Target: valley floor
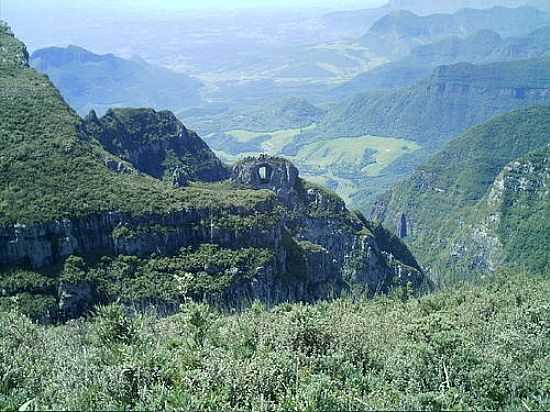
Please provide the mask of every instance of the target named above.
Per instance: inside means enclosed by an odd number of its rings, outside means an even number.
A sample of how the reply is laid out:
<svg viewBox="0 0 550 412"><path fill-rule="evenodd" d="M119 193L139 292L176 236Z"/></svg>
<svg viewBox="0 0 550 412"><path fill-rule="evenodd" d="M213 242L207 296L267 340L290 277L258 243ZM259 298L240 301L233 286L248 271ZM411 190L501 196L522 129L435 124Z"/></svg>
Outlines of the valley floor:
<svg viewBox="0 0 550 412"><path fill-rule="evenodd" d="M60 409L77 410L154 410L161 409L242 411L249 410L466 410L550 410L550 280L503 272L482 280L478 286L466 285L417 299L405 288L389 296L368 300L348 298L314 305L282 305L268 310L258 303L242 314L221 314L204 305L187 304L173 317L159 320L151 314L130 317L117 305L100 308L94 317L55 327L37 326L16 313L0 313L0 410Z"/></svg>

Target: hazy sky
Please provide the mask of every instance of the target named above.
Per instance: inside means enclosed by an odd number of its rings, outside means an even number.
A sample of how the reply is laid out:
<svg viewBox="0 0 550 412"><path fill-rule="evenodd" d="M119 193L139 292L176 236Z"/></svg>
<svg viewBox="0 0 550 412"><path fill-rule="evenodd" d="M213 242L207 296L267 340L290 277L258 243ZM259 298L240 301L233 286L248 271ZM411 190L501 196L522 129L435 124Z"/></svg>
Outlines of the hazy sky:
<svg viewBox="0 0 550 412"><path fill-rule="evenodd" d="M370 7L383 4L385 0L22 0L0 0L2 7L6 11L25 11L32 12L38 9L67 8L111 8L126 9L134 12L143 9L226 9L261 8L300 8L319 7L335 9Z"/></svg>

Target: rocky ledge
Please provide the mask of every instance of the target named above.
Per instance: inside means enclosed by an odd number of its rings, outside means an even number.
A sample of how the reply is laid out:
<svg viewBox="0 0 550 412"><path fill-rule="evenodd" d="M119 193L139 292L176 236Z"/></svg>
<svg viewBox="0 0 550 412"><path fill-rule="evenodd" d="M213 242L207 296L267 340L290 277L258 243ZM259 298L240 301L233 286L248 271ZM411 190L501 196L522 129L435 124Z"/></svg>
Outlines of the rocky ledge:
<svg viewBox="0 0 550 412"><path fill-rule="evenodd" d="M421 287L425 279L415 259L399 240L381 227L366 221L363 216L349 211L342 200L334 193L300 179L298 169L290 162L281 158L263 156L243 160L234 167L231 179L234 189L242 188L273 191L274 196L250 209L238 208L220 210L192 209L161 215L130 216L115 212L39 225L13 225L0 228L0 265L13 272L14 268L29 268L40 273L52 267L60 267L54 294L57 304L43 319L72 318L86 312L95 303L117 298L135 306L152 304L169 307L186 298L205 300L224 307L239 307L256 299L272 304L290 301L311 301L339 295L345 290L355 289L371 295L386 292L395 286L409 283L416 287ZM110 271L117 270L117 263L131 257L139 262L129 268L118 282L136 281L146 270L156 283L166 275L167 283L159 285L157 289L170 289L168 300L148 290L146 297L107 295L93 279L99 272L108 277ZM67 280L67 260L79 255L83 261L81 273L76 279ZM264 256L259 263L233 262L243 250ZM190 256L210 244L223 257L225 252L231 259L216 258L217 254L200 253L190 261ZM159 266L162 261L163 270L151 269ZM108 257L110 264L105 266L104 257ZM182 278L186 286L182 289Z"/></svg>

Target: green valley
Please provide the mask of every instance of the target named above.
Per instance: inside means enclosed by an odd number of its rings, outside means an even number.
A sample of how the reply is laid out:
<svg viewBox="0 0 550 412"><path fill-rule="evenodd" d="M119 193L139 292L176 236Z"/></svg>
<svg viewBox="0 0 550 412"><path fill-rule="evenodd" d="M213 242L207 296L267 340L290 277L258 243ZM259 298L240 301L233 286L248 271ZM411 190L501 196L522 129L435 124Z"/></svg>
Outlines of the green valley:
<svg viewBox="0 0 550 412"><path fill-rule="evenodd" d="M353 205L355 195L368 187L369 178L377 178L400 157L406 154L411 154L422 148L417 143L408 140L373 136L361 136L346 138L324 138L317 142L302 146L295 155L288 155L284 156L300 167L302 176L310 180L328 187L344 198L348 204ZM280 155L283 149L294 142L295 138L303 132L315 132L315 125L306 128L282 130L271 132L255 132L244 130L233 130L224 133L242 145L248 145L243 153L235 154L227 153L221 147L215 153L226 162L233 163L244 157L261 153Z"/></svg>

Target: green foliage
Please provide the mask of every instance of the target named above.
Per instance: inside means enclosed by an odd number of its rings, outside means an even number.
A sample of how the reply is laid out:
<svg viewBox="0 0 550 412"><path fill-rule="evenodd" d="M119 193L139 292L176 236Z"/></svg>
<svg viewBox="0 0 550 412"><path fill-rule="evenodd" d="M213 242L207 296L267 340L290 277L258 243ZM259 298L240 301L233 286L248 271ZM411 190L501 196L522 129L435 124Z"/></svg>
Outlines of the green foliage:
<svg viewBox="0 0 550 412"><path fill-rule="evenodd" d="M430 77L413 85L398 90L358 94L328 113L315 131L305 133L297 138L299 146L309 144L323 137L345 137L369 135L395 137L413 140L425 147L439 147L470 127L481 124L499 114L539 104L549 104L548 98L537 91L550 88L550 71L547 57L535 59L477 65L463 63L438 67Z"/></svg>
<svg viewBox="0 0 550 412"><path fill-rule="evenodd" d="M224 179L227 174L226 169L204 141L195 133L188 130L170 111L163 111L157 112L152 109L120 109L109 109L103 118L98 119L93 112L87 117L84 123L84 128L89 135L94 137L111 153L129 162L137 169L142 172L159 179L166 179L171 182L173 174L176 168L185 170L190 180L218 181Z"/></svg>
<svg viewBox="0 0 550 412"><path fill-rule="evenodd" d="M21 292L5 297L0 297L0 311L6 312L13 311L27 316L31 319L35 320L39 322L48 323L56 320L58 309L58 303L56 297L51 295L48 290L48 292L42 293L37 293Z"/></svg>
<svg viewBox="0 0 550 412"><path fill-rule="evenodd" d="M344 202L341 197L333 191L323 186L301 179L300 182L302 195L306 196L308 191L313 190L311 191L319 192L325 202L310 202L308 205L307 215L314 218L345 218L354 217L347 210Z"/></svg>
<svg viewBox="0 0 550 412"><path fill-rule="evenodd" d="M116 210L130 214L164 213L189 208L212 207L253 207L258 203L273 198L273 194L259 191L235 190L222 191L203 188L174 189L169 185L151 178L113 173L103 162L107 154L94 140L82 135L82 121L65 103L59 93L46 78L21 64L17 65L12 64L3 66L0 76L0 224L26 223L42 223ZM25 46L6 33L0 32L0 43L10 45L1 51L0 61L12 61Z"/></svg>
<svg viewBox="0 0 550 412"><path fill-rule="evenodd" d="M58 289L61 284L78 284L84 281L93 286L99 300L95 303L110 303L118 300L126 304L139 306L151 304L174 305L188 298L202 299L211 298L228 290L240 282L253 279L257 274L258 268L272 265L273 255L271 251L263 249L245 248L233 250L221 248L215 245L203 245L197 248L183 248L175 256L165 257L151 256L144 259L133 256L102 257L96 261L86 261L80 257L72 256L67 258L62 268L53 269L48 273L19 269L0 271L0 309L5 310L13 309L25 314L34 320L57 320L60 316L58 305Z"/></svg>
<svg viewBox="0 0 550 412"><path fill-rule="evenodd" d="M258 305L246 312L235 315L222 315L205 305L187 304L182 306L182 312L170 318L158 319L148 314L130 318L119 305L102 308L95 319L51 327L33 325L25 317L7 312L0 313L0 409L14 410L31 400L36 409L62 409L155 410L159 409L253 411L318 410L547 410L550 406L550 335L549 280L510 273L503 273L486 279L478 286L467 285L420 298L400 296L353 302L346 299L313 305L281 305L270 310Z"/></svg>
<svg viewBox="0 0 550 412"><path fill-rule="evenodd" d="M470 248L471 234L482 227L489 216L500 215L498 223L489 224L488 235L492 234L504 243L504 257L509 264L538 271L545 271L550 261L547 234L548 199L543 190L537 187L537 182L544 181L548 171L546 146L550 141L550 137L547 132L550 127L550 109L546 107L535 107L500 116L485 124L471 129L447 145L445 149L420 168L411 178L398 185L380 201L387 207L383 223L392 230L403 212L413 225L412 233L406 240L422 264L429 266L437 273L448 276L450 272L471 273L473 268L466 260L479 251L474 247ZM525 165L504 173L502 178L505 183L503 189L493 183L507 165L516 160ZM465 244L466 250L463 260L451 256L459 244ZM531 182L524 191L521 187L526 184L521 182ZM491 190L495 193L492 197L488 197ZM526 160L521 157L530 154Z"/></svg>
<svg viewBox="0 0 550 412"><path fill-rule="evenodd" d="M97 307L97 316L95 319L95 327L100 344L110 346L121 343L129 344L135 340L136 334L135 326L133 322L129 317L124 308L118 304L112 304L110 305Z"/></svg>
<svg viewBox="0 0 550 412"><path fill-rule="evenodd" d="M517 265L525 267L534 272L543 273L550 271L550 218L550 200L546 189L550 183L550 145L521 158L514 165L506 169L502 176L505 187L497 209L501 214L501 221L496 231L503 244L505 260L508 265ZM491 202L485 202L477 208L490 209Z"/></svg>
<svg viewBox="0 0 550 412"><path fill-rule="evenodd" d="M112 235L114 239L134 239L146 235L167 235L176 231L173 227L160 225L142 225L135 228L130 227L125 225L120 225L122 226L118 226L113 230Z"/></svg>
<svg viewBox="0 0 550 412"><path fill-rule="evenodd" d="M270 213L258 213L242 216L226 213L217 213L212 219L211 224L217 229L230 231L243 232L252 230L261 231L267 231L278 225L288 212L288 210L280 206L276 206Z"/></svg>
<svg viewBox="0 0 550 412"><path fill-rule="evenodd" d="M55 277L54 271L39 272L17 268L0 270L0 310L3 311L15 310L28 316L33 319L44 321L50 321L54 318L57 311L57 301L56 296L58 283Z"/></svg>

